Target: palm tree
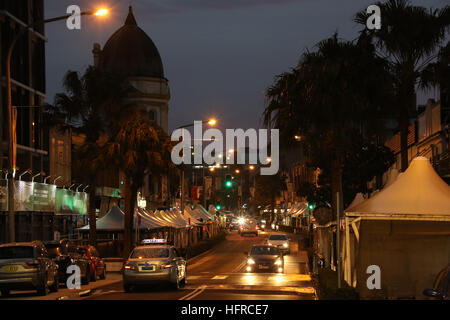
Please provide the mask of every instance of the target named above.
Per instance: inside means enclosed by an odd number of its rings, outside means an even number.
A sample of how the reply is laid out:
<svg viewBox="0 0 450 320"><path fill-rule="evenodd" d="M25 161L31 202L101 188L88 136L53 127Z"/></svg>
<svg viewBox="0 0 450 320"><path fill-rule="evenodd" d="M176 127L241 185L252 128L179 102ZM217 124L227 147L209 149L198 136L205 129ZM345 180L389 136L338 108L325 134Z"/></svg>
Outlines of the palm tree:
<svg viewBox="0 0 450 320"><path fill-rule="evenodd" d="M83 136L84 140L74 151L73 169L77 172L84 184L89 185L89 208L90 242L95 246L97 237L96 230L96 216L95 199L96 181L99 171L105 164L102 147L107 140L110 133L112 124L121 110L123 100L130 88L123 78L102 72L93 67L89 67L81 77L76 71L68 71L64 78L63 85L65 93L56 94L53 105L45 105L44 116L49 126L56 126L63 130L70 130Z"/></svg>
<svg viewBox="0 0 450 320"><path fill-rule="evenodd" d="M411 115L415 107L415 100L416 86L421 74L430 62L435 61L437 48L447 36L450 24L450 6L434 10L411 5L409 0L389 0L384 3L380 2L376 3L381 8L381 18L382 24L380 30L372 30L362 29L361 37L370 37L377 48L378 55L388 60L390 64L390 70L395 79L395 84L397 100L397 115L400 128L401 142L401 166L403 172L408 166L408 130ZM356 14L355 21L365 27L369 15L364 10Z"/></svg>
<svg viewBox="0 0 450 320"><path fill-rule="evenodd" d="M281 141L292 141L295 134L301 136L304 150L313 166L328 169L331 175L332 207L334 217L337 212L337 192L339 196L340 212L343 208L342 193L342 175L346 151L350 148L355 137L363 135L367 139L375 132L375 128L389 98L390 88L390 78L383 60L375 57L373 46L363 41L356 43L338 40L337 34L319 43L316 51L303 54L297 68L278 77L274 85L268 89L269 103L265 111L265 124L280 127Z"/></svg>
<svg viewBox="0 0 450 320"><path fill-rule="evenodd" d="M106 156L110 165L120 169L125 175L125 179L124 183L125 191L124 197L125 201L124 244L124 256L127 257L131 249L132 241L133 217L137 200L137 192L144 184L144 179L149 173L156 174L167 174L168 170L171 165L170 157L171 143L170 139L161 128L151 122L143 111L134 107L125 108L121 118L116 124L112 132L110 140L106 143L103 152Z"/></svg>

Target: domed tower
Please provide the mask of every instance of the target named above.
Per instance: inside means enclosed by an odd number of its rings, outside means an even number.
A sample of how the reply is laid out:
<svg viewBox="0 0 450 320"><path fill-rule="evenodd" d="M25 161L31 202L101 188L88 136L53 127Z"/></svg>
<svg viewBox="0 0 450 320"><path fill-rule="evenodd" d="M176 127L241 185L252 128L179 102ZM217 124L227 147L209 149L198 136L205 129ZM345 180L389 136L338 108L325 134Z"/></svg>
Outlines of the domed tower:
<svg viewBox="0 0 450 320"><path fill-rule="evenodd" d="M116 31L107 41L102 51L99 44L94 44L94 65L103 70L124 75L136 90L128 99L147 112L149 119L153 121L164 129L167 134L168 130L168 102L170 98L170 91L168 85L168 81L164 76L163 64L158 50L153 42L147 34L138 26L130 5L128 15L123 26Z"/></svg>
<svg viewBox="0 0 450 320"><path fill-rule="evenodd" d="M161 127L168 134L168 104L170 97L170 91L168 85L168 81L165 77L161 57L155 45L148 35L138 26L130 5L128 15L123 26L111 35L102 49L98 43L94 44L93 54L94 58L94 65L100 69L118 74L124 75L135 89L126 99L146 111L149 118ZM148 207L160 205L168 198L167 176L147 176L145 186L139 190L141 200L145 199ZM119 173L118 180L123 182L124 178L123 173ZM123 195L122 184L118 183L121 195Z"/></svg>

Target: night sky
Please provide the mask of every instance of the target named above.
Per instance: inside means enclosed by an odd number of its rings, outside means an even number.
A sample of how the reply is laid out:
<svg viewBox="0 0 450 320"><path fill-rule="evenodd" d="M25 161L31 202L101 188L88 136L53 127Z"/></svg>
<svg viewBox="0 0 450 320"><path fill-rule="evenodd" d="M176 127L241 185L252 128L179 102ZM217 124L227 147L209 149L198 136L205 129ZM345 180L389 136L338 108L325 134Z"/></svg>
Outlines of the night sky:
<svg viewBox="0 0 450 320"><path fill-rule="evenodd" d="M351 20L357 11L367 8L375 0L136 0L130 1L108 0L45 0L46 18L65 15L67 7L72 4L80 5L82 11L104 7L109 8L110 14L104 18L82 16L82 29L69 31L64 21L46 24L46 34L48 41L46 47L47 101L51 103L55 94L62 91L61 81L68 70L82 71L93 62L92 53L93 43L98 42L103 47L109 36L123 25L131 3L138 24L156 44L163 61L165 75L169 82L172 97L169 103L169 130L194 121L216 116L222 128L257 128L261 126L261 115L265 107L264 90L273 83L274 76L290 69L296 65L302 52L337 31L340 37L347 40L356 38L360 27ZM448 0L419 0L412 3L429 7L442 8ZM424 103L428 97L436 98L434 92L419 95L417 103Z"/></svg>

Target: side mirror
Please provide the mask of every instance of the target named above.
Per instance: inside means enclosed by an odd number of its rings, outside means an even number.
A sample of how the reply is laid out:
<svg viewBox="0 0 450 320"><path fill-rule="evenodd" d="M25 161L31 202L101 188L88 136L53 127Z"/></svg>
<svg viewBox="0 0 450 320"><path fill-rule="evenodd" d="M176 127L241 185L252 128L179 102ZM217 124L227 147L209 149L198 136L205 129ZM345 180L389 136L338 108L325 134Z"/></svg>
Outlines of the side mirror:
<svg viewBox="0 0 450 320"><path fill-rule="evenodd" d="M441 293L437 290L433 289L425 289L423 292L424 295L430 297L441 299L443 298Z"/></svg>

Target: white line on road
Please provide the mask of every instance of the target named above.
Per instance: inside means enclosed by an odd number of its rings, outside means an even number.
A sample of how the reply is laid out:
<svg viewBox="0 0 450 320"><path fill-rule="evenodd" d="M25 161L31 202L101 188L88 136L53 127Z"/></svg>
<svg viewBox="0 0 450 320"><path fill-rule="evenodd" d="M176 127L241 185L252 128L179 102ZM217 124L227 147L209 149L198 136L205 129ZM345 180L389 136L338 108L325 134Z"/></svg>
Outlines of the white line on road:
<svg viewBox="0 0 450 320"><path fill-rule="evenodd" d="M188 294L180 298L179 300L189 300L196 296L200 294L206 289L206 285L204 285L197 288Z"/></svg>

